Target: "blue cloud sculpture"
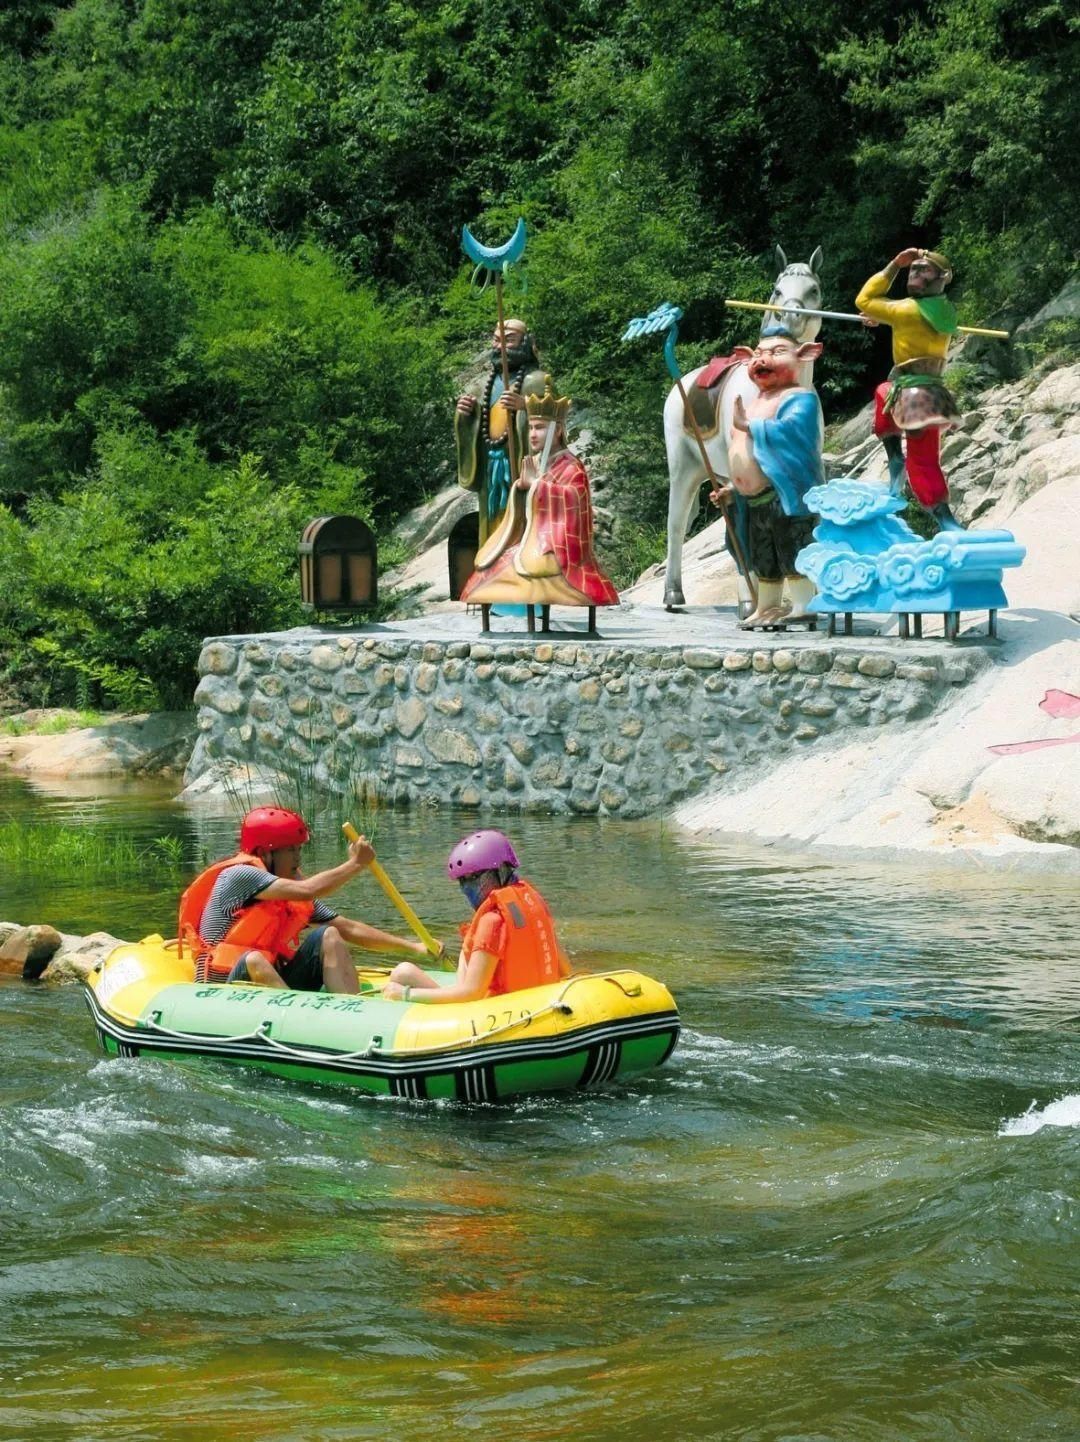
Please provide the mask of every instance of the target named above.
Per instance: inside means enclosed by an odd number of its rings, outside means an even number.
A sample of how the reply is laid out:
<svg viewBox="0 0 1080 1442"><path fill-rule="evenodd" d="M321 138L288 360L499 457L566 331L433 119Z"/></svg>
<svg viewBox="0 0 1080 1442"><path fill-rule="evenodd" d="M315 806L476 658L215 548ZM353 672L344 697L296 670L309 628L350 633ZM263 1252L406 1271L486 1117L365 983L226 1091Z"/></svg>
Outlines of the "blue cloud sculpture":
<svg viewBox="0 0 1080 1442"><path fill-rule="evenodd" d="M928 542L919 538L899 515L905 504L881 486L848 477L809 489L805 503L822 518L814 531L815 541L800 551L796 563L800 572L815 583L816 593L808 609L821 614L854 612L901 613L940 613L998 609L1008 604L1002 584L1003 568L1021 565L1026 552L1009 531L943 531Z"/></svg>

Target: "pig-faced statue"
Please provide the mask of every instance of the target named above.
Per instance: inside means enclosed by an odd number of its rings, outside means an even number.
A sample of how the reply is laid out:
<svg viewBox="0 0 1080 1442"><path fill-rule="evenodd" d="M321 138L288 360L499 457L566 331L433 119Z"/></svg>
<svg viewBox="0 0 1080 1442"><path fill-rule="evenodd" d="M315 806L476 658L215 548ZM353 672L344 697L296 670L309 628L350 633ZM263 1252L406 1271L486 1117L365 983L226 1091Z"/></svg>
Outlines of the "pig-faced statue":
<svg viewBox="0 0 1080 1442"><path fill-rule="evenodd" d="M806 610L815 587L796 571L795 556L812 538L814 518L802 499L809 488L822 482L823 416L816 392L799 384L799 365L822 354L820 342L800 343L785 331L764 335L755 348L737 347L735 356L746 363L756 391L747 404L736 399L728 445L731 485L745 505L749 565L758 577L758 607L741 624L744 629L811 620Z"/></svg>

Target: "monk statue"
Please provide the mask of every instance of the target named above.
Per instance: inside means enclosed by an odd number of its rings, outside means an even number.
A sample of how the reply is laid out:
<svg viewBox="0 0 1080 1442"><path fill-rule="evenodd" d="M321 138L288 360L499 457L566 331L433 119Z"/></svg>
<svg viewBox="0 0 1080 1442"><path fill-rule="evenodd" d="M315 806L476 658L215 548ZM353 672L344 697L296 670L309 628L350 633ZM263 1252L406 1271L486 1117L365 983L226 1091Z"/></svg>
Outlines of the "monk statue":
<svg viewBox="0 0 1080 1442"><path fill-rule="evenodd" d="M519 465L527 450L526 397L543 394L544 380L532 338L522 320L508 318L504 324L509 387L504 386L502 339L497 325L493 333L490 369L477 394L464 394L457 400L455 418L458 484L478 493L479 539L481 546L495 530L503 516L515 476L511 475L511 457L508 441L511 424L515 431L515 458Z"/></svg>
<svg viewBox="0 0 1080 1442"><path fill-rule="evenodd" d="M740 395L735 399L727 450L732 488L746 501L746 533L744 546L750 570L757 574L757 607L740 624L742 629L779 628L794 624L816 625L816 617L807 609L816 587L797 571L796 556L812 539L815 519L804 501L806 491L822 482L823 415L815 389L800 384L800 368L822 354L820 342L800 342L781 328L773 325L752 350L744 345L735 349L736 360L745 363L756 392L746 404Z"/></svg>
<svg viewBox="0 0 1080 1442"><path fill-rule="evenodd" d="M542 606L546 631L548 607L552 604L590 607L590 630L595 607L619 604L616 588L600 568L593 551L593 524L589 482L585 468L566 443L566 418L571 403L568 397L555 397L550 376L545 375L543 395L527 397L529 455L523 462L502 522L476 554L476 568L460 599L483 607L485 630L491 604L525 604L531 630L532 606Z"/></svg>
<svg viewBox="0 0 1080 1442"><path fill-rule="evenodd" d="M940 432L959 423L959 408L942 380L950 337L958 330L955 308L943 292L954 276L944 254L912 247L901 252L882 270L867 281L854 302L868 324L885 323L892 328L893 369L875 393L874 433L881 439L887 453L891 493L902 496L905 477L917 501L936 521L939 529L963 530L950 509L948 488L940 462ZM891 300L886 296L898 273L907 268L907 299Z"/></svg>

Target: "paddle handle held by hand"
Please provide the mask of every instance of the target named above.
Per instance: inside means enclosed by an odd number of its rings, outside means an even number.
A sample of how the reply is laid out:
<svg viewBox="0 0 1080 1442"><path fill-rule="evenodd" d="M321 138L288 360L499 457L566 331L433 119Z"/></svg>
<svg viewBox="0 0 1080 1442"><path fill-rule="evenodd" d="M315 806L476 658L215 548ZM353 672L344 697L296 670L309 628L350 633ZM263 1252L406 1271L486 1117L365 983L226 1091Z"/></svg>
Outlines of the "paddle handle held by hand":
<svg viewBox="0 0 1080 1442"><path fill-rule="evenodd" d="M374 858L369 865L369 869L384 892L414 933L423 943L430 955L437 958L443 956L444 946L431 935L393 883L379 862ZM343 832L350 843L359 840L359 834L351 823L347 822L342 825Z"/></svg>

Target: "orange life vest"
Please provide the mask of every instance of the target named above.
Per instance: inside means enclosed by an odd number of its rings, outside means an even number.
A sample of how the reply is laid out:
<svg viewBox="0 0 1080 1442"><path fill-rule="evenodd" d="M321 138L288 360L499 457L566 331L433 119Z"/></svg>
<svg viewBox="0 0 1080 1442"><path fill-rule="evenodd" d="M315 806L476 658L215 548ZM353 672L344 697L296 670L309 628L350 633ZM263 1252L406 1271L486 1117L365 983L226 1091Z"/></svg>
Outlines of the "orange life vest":
<svg viewBox="0 0 1080 1442"><path fill-rule="evenodd" d="M505 887L495 889L485 898L464 930L464 947L467 958L473 948L476 929L481 917L497 911L505 926L505 945L487 992L490 997L558 981L560 974L559 953L552 916L543 897L529 882L520 879Z"/></svg>
<svg viewBox="0 0 1080 1442"><path fill-rule="evenodd" d="M203 939L199 929L215 883L222 872L235 865L249 865L267 871L265 864L256 856L240 853L207 867L186 889L180 901L178 931L180 947L188 946L195 955L195 978L197 982L220 981L226 978L237 960L248 951L257 950L267 953L274 961L291 958L298 947L301 933L310 922L314 911L314 903L309 901L265 900L258 897L239 911L225 935L219 942L212 944Z"/></svg>

